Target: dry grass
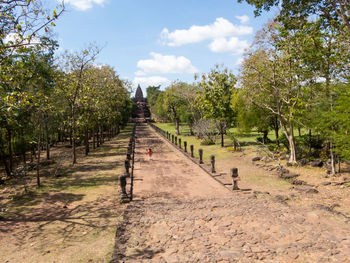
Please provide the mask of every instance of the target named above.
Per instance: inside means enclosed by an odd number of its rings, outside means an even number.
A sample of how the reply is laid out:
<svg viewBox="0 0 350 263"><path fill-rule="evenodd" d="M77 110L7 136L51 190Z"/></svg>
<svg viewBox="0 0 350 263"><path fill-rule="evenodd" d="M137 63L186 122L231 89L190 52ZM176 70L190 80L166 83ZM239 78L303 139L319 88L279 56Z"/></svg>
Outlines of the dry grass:
<svg viewBox="0 0 350 263"><path fill-rule="evenodd" d="M17 181L13 181L0 189L0 202L1 206L0 217L0 245L2 249L0 256L0 262L109 262L112 257L117 222L121 220L124 207L119 204L119 198L118 175L123 164L130 128L128 128L119 135L99 148L91 152L88 157L83 157L82 149L76 165L72 166L69 159L69 149L62 146L55 149L53 153L55 161L61 163L59 172L61 176L57 178L52 176L56 168L55 162L43 169L42 188L37 189L35 185L34 173L30 175L32 179L29 183L29 193L24 193L23 186ZM61 154L65 150L68 154Z"/></svg>

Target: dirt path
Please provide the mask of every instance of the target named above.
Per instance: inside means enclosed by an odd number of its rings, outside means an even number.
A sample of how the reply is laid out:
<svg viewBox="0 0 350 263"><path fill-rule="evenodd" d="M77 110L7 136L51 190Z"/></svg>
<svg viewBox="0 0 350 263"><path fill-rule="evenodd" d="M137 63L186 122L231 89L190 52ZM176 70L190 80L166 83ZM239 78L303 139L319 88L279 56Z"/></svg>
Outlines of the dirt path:
<svg viewBox="0 0 350 263"><path fill-rule="evenodd" d="M139 126L137 132L139 139L136 150L135 179L135 201L129 205L125 212L123 225L118 226L114 262L289 262L349 262L350 254L350 225L342 218L338 218L324 211L301 208L297 209L269 198L257 198L253 195L240 192L232 193L187 159L147 126ZM147 160L146 149L151 146L154 152L153 161Z"/></svg>

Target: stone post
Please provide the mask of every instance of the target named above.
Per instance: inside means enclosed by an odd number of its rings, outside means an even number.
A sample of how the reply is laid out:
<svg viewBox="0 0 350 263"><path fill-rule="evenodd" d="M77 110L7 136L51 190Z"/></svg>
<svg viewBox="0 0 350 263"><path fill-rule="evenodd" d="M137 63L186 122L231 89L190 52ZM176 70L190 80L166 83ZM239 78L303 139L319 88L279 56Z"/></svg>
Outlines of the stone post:
<svg viewBox="0 0 350 263"><path fill-rule="evenodd" d="M211 173L216 173L215 166L215 156L213 155L210 156L211 166Z"/></svg>
<svg viewBox="0 0 350 263"><path fill-rule="evenodd" d="M179 146L180 150L182 147L181 143L182 141L180 137L179 140Z"/></svg>
<svg viewBox="0 0 350 263"><path fill-rule="evenodd" d="M126 191L126 178L125 174L119 176L119 180L121 189L121 202L127 202L128 199Z"/></svg>
<svg viewBox="0 0 350 263"><path fill-rule="evenodd" d="M238 174L238 169L236 168L232 168L231 171L231 175L233 183L233 189L231 190L239 190L238 185L238 183L237 183L239 179Z"/></svg>
<svg viewBox="0 0 350 263"><path fill-rule="evenodd" d="M129 159L125 159L125 166L126 176L129 177L130 177L130 171L129 173L130 164L130 160Z"/></svg>
<svg viewBox="0 0 350 263"><path fill-rule="evenodd" d="M191 156L193 159L194 155L194 146L192 145L190 145Z"/></svg>
<svg viewBox="0 0 350 263"><path fill-rule="evenodd" d="M188 142L184 141L184 151L187 152L187 143Z"/></svg>
<svg viewBox="0 0 350 263"><path fill-rule="evenodd" d="M176 147L178 143L178 139L176 135L175 137L175 143Z"/></svg>
<svg viewBox="0 0 350 263"><path fill-rule="evenodd" d="M203 164L203 149L199 149L198 151L199 155L199 163L202 164Z"/></svg>

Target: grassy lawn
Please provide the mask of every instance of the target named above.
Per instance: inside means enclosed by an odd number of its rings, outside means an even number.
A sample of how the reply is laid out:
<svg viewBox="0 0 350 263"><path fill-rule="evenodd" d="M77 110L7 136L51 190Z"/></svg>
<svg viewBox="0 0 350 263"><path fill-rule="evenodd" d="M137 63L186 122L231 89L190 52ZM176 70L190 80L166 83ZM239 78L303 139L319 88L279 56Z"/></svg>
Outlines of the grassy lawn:
<svg viewBox="0 0 350 263"><path fill-rule="evenodd" d="M53 158L57 164L57 156L62 156L61 151L67 151L66 159L60 161L59 177L52 176L56 168L55 163L42 168L42 186L39 190L35 184L35 172L28 175L28 193L24 193L22 181L11 181L0 188L0 245L2 249L0 256L0 262L111 262L117 224L122 218L124 206L119 204L119 193L118 176L121 171L128 141L131 131L131 126L127 126L118 136L110 141L106 141L101 147L91 151L88 157L83 156L83 147L79 148L78 162L75 166L71 165L70 150L63 146L53 149Z"/></svg>
<svg viewBox="0 0 350 263"><path fill-rule="evenodd" d="M216 160L226 159L232 157L232 152L228 151L233 148L233 143L229 136L225 135L224 138L225 143L225 147L223 149L221 146L220 136L218 135L215 145L201 145L201 140L196 138L195 136L191 136L189 127L186 125L180 125L180 136L177 136L183 141L187 141L189 151L189 145L194 145L194 153L195 157L199 157L198 153L198 149L202 148L204 161L208 163L210 162L210 155L215 155ZM236 128L231 128L229 131L230 133L237 134L236 137L242 146L258 145L257 140L258 137L262 137L262 134L254 131L248 134L239 134L238 129ZM175 134L175 125L172 123L155 123L155 125L162 129L171 133L171 134ZM275 139L274 133L271 131L268 136L270 140L274 141Z"/></svg>

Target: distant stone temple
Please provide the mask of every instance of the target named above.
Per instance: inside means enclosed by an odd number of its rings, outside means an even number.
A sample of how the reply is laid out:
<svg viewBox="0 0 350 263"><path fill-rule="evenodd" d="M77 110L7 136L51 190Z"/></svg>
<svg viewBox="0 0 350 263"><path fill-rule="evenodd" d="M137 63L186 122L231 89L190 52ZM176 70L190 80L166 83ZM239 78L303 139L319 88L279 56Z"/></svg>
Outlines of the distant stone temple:
<svg viewBox="0 0 350 263"><path fill-rule="evenodd" d="M147 105L147 100L148 99L144 98L142 90L139 84L138 86L135 95L135 96L133 99L134 103L135 103L133 111L133 118L138 119L138 121L145 121L150 118L151 114L150 115L150 111Z"/></svg>
<svg viewBox="0 0 350 263"><path fill-rule="evenodd" d="M135 94L134 101L135 102L146 102L146 100L144 98L142 90L139 84L138 86Z"/></svg>

